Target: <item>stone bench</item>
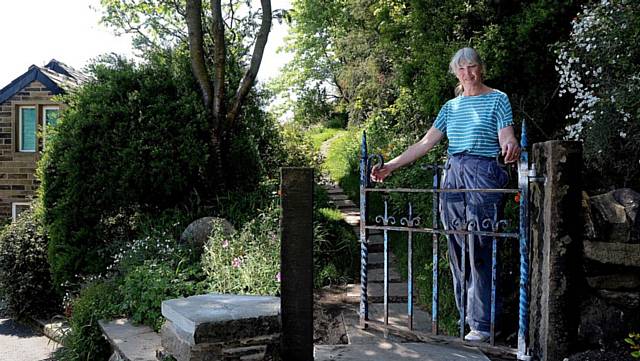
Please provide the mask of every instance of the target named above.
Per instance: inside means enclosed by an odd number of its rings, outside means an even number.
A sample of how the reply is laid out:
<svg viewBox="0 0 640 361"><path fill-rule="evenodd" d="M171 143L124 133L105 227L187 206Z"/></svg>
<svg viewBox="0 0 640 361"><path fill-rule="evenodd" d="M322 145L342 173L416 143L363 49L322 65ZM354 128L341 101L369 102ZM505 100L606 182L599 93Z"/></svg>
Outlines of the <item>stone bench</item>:
<svg viewBox="0 0 640 361"><path fill-rule="evenodd" d="M160 347L160 336L149 327L144 325L134 326L127 318L110 321L99 320L99 324L105 337L111 345L113 350L113 354L109 360L138 361L157 361L156 353Z"/></svg>
<svg viewBox="0 0 640 361"><path fill-rule="evenodd" d="M280 298L265 296L207 294L163 301L162 306L162 314L167 320L161 330L161 343L164 350L178 361L248 360L258 360L269 359L278 353L281 327L280 310Z"/></svg>

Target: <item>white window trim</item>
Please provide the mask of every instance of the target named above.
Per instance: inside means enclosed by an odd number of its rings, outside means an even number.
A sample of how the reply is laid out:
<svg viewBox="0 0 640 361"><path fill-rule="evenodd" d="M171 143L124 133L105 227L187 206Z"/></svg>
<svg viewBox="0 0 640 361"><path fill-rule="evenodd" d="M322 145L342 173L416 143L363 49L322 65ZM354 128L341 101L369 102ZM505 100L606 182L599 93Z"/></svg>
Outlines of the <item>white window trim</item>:
<svg viewBox="0 0 640 361"><path fill-rule="evenodd" d="M59 115L60 110L60 106L44 106L42 109L42 135L43 150L45 145L46 140L46 136L47 122L46 124L47 119L46 118L47 110L57 110Z"/></svg>
<svg viewBox="0 0 640 361"><path fill-rule="evenodd" d="M36 145L34 150L27 150L23 149L22 138L22 132L23 126L22 128L23 119L22 110L25 109L34 109L36 112L36 120L37 118L37 108L34 106L19 106L18 111L19 115L18 136L19 152L32 153L36 152L37 146L37 134L36 137Z"/></svg>
<svg viewBox="0 0 640 361"><path fill-rule="evenodd" d="M14 221L16 220L18 215L17 212L17 207L20 206L30 206L31 203L29 202L13 202L12 205L12 220Z"/></svg>

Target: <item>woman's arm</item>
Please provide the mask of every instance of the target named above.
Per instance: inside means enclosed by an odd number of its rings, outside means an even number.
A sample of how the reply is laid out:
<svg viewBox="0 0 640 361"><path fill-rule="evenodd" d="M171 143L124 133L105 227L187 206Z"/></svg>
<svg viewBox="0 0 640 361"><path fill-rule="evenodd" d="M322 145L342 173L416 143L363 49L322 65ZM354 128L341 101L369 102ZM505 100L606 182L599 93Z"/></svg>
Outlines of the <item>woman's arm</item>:
<svg viewBox="0 0 640 361"><path fill-rule="evenodd" d="M520 153L520 149L519 144L514 134L513 126L508 126L499 130L499 141L501 149L501 153L504 157L504 163L510 163L515 162L518 160Z"/></svg>
<svg viewBox="0 0 640 361"><path fill-rule="evenodd" d="M382 167L375 166L372 170L371 175L371 179L376 182L381 182L395 170L413 162L425 155L429 151L443 138L444 134L436 128L432 126L426 134L421 140L407 148L403 153L387 163Z"/></svg>

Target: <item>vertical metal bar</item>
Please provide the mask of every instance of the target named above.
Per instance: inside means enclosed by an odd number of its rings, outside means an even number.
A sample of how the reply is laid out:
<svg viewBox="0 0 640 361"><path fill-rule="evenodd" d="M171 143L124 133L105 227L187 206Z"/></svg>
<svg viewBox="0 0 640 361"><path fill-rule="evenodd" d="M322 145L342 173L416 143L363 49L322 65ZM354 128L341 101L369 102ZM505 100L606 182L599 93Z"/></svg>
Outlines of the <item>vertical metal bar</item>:
<svg viewBox="0 0 640 361"><path fill-rule="evenodd" d="M407 308L408 316L408 326L409 330L413 330L413 251L412 236L413 232L409 229L407 239L408 266L408 279L407 283L408 287L408 299ZM412 206L409 202L409 212L407 224L409 227L413 226L413 221Z"/></svg>
<svg viewBox="0 0 640 361"><path fill-rule="evenodd" d="M384 324L388 326L389 306L388 298L389 284L389 272L388 245L388 230L384 229L383 233L384 237L384 298ZM384 219L388 221L388 200L386 197L384 200ZM387 334L386 327L385 329L385 337Z"/></svg>
<svg viewBox="0 0 640 361"><path fill-rule="evenodd" d="M497 237L493 236L492 239L492 261L491 290L491 306L490 323L491 321L490 330L490 343L492 346L495 345L495 331L496 309L496 292L497 270ZM492 232L498 232L497 209L497 205L494 204L494 218L492 222Z"/></svg>
<svg viewBox="0 0 640 361"><path fill-rule="evenodd" d="M435 336L438 334L439 286L439 235L433 232L432 237L432 274L433 272L432 281L432 332ZM436 192L439 187L439 169L437 165L434 165L433 186L434 192L432 195L432 226L434 230L438 228L439 201L440 193Z"/></svg>
<svg viewBox="0 0 640 361"><path fill-rule="evenodd" d="M466 275L466 255L467 251L466 248L467 238L462 236L463 241L461 247L461 273L460 278L461 282L460 289L461 287L460 296L460 311L459 309L460 317L460 336L461 340L464 340L465 325L466 315L466 300L467 296ZM469 237L471 237L473 237L470 233ZM473 238L469 241L473 241Z"/></svg>
<svg viewBox="0 0 640 361"><path fill-rule="evenodd" d="M518 180L520 192L520 235L519 239L520 247L520 272L519 295L519 316L518 345L517 358L520 360L530 360L529 352L527 342L529 323L529 239L528 209L529 187L528 175L529 165L528 155L526 148L528 145L526 133L526 125L523 120L521 139L521 147L522 149L518 166L519 170L518 175Z"/></svg>
<svg viewBox="0 0 640 361"><path fill-rule="evenodd" d="M366 322L368 319L368 300L367 296L368 270L368 251L366 223L367 196L365 189L369 183L368 165L367 164L368 159L366 137L366 133L363 131L361 147L360 172L360 233L361 255L361 289L359 313L360 315L360 325L362 328L366 328Z"/></svg>

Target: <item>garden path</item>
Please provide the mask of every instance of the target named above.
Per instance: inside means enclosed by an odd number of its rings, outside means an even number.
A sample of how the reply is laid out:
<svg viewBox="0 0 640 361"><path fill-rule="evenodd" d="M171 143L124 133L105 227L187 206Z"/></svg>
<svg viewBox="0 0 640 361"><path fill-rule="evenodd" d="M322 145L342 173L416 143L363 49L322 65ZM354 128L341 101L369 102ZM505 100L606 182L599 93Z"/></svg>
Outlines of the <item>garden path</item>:
<svg viewBox="0 0 640 361"><path fill-rule="evenodd" d="M4 318L0 315L0 361L45 361L53 360L51 355L59 346L58 344L44 336L37 333L30 328L19 323L9 318Z"/></svg>

